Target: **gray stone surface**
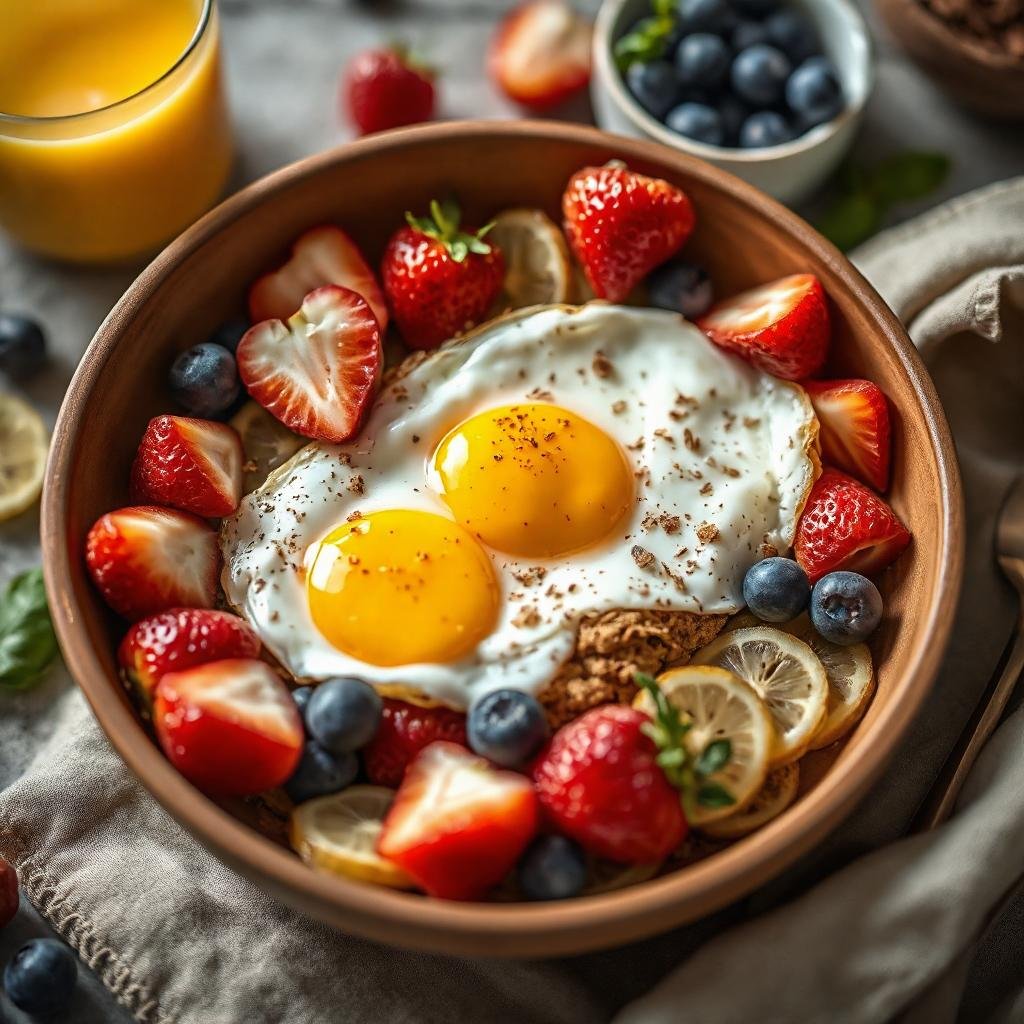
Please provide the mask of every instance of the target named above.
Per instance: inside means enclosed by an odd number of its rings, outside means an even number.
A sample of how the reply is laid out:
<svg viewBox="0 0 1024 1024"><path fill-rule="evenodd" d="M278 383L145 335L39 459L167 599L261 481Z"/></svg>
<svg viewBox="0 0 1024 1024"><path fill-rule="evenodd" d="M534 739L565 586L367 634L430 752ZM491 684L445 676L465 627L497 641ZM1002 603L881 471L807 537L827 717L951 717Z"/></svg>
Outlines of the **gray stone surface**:
<svg viewBox="0 0 1024 1024"><path fill-rule="evenodd" d="M517 115L489 84L483 71L484 50L497 15L512 4L505 0L414 0L410 2L344 3L339 0L223 0L223 34L232 104L240 150L236 186L297 158L342 141L350 134L338 121L336 98L338 72L347 57L363 47L396 37L408 40L442 71L441 112L444 117L504 117ZM954 159L953 173L943 189L922 206L1024 172L1024 145L1019 132L980 121L953 106L877 32L877 86L854 154L868 161L905 148L940 150ZM100 321L139 268L86 271L41 263L0 243L0 308L29 311L45 323L58 355L52 370L26 392L53 419L76 362ZM61 672L32 693L2 700L0 714L21 717L26 727L0 751L0 788L25 769L35 748L53 726L45 707L67 682ZM38 513L34 511L0 527L0 586L17 571L38 562ZM119 1024L128 1019L91 978L83 976L79 998L67 1024ZM28 937L46 931L30 908L24 908L15 924L0 935L0 963ZM1000 938L1005 942L1020 935L1020 913L1009 918ZM585 101L562 115L583 119L589 115ZM901 207L889 220L912 216L920 207ZM5 1011L18 1024L24 1019L0 1001L0 1021ZM990 987L982 995L982 1005L993 1006L997 1001Z"/></svg>

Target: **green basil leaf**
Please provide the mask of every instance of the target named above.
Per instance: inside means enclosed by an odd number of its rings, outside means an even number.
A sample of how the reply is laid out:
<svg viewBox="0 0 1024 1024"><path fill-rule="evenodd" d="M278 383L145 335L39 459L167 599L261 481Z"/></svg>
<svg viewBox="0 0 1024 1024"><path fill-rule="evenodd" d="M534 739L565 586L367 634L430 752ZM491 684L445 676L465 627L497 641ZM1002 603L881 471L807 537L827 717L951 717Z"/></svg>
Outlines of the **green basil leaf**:
<svg viewBox="0 0 1024 1024"><path fill-rule="evenodd" d="M696 800L701 806L712 808L719 808L733 805L735 801L732 795L721 785L711 782L705 782L698 787Z"/></svg>
<svg viewBox="0 0 1024 1024"><path fill-rule="evenodd" d="M869 173L869 189L884 203L908 202L926 197L941 185L948 175L951 163L948 157L941 153L927 152L905 152L893 156L877 164Z"/></svg>
<svg viewBox="0 0 1024 1024"><path fill-rule="evenodd" d="M878 228L881 218L881 208L878 202L868 193L853 193L840 198L819 220L817 226L819 231L840 249L845 251L852 248L872 235Z"/></svg>
<svg viewBox="0 0 1024 1024"><path fill-rule="evenodd" d="M696 762L695 769L699 776L709 776L725 767L731 759L731 742L727 739L720 739L711 742L706 746Z"/></svg>
<svg viewBox="0 0 1024 1024"><path fill-rule="evenodd" d="M14 578L0 600L0 688L23 689L38 681L46 669L57 656L58 648L47 604L41 569L32 569Z"/></svg>

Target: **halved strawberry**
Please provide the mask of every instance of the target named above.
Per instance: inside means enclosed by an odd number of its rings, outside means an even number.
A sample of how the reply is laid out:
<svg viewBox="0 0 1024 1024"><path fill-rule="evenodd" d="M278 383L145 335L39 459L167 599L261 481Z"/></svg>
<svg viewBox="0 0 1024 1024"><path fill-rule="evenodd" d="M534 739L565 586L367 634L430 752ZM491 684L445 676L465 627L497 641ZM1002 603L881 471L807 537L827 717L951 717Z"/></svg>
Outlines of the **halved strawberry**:
<svg viewBox="0 0 1024 1024"><path fill-rule="evenodd" d="M218 563L217 535L205 521L190 513L144 505L123 508L100 517L88 532L85 547L85 559L94 583L108 604L122 616L133 621L174 607L185 606L209 608L215 604Z"/></svg>
<svg viewBox="0 0 1024 1024"><path fill-rule="evenodd" d="M133 499L142 502L158 504L213 518L229 515L237 508L241 496L243 452L239 435L230 425L213 421L168 415L162 415L151 420L140 444L132 469L131 482Z"/></svg>
<svg viewBox="0 0 1024 1024"><path fill-rule="evenodd" d="M248 298L250 318L254 323L270 319L288 320L299 308L308 293L325 285L338 285L352 290L362 297L370 307L383 334L388 322L388 311L382 292L374 274L356 245L346 233L335 225L320 225L306 231L294 242L289 260L284 265L260 277L250 288Z"/></svg>
<svg viewBox="0 0 1024 1024"><path fill-rule="evenodd" d="M612 302L621 302L648 273L674 255L690 235L695 222L694 209L684 191L664 181L639 174L616 162L602 167L586 167L574 174L568 183L562 201L565 231L571 246L595 295Z"/></svg>
<svg viewBox="0 0 1024 1024"><path fill-rule="evenodd" d="M212 661L228 658L255 658L260 653L260 639L246 621L228 612L203 608L174 608L139 621L128 631L118 649L118 662L143 699L148 705L161 678L169 672L178 672Z"/></svg>
<svg viewBox="0 0 1024 1024"><path fill-rule="evenodd" d="M240 376L250 395L289 429L305 437L336 443L348 440L357 433L377 391L382 370L383 358L380 329L368 304L352 290L332 285L315 289L303 299L300 309L286 321L271 319L255 325L242 337L236 356Z"/></svg>
<svg viewBox="0 0 1024 1024"><path fill-rule="evenodd" d="M892 562L909 544L911 536L886 502L858 481L834 469L826 468L812 490L799 521L794 545L795 557L812 582L832 571L847 570L871 577Z"/></svg>
<svg viewBox="0 0 1024 1024"><path fill-rule="evenodd" d="M715 343L733 352L764 371L784 379L796 380L811 376L820 370L827 357L831 334L830 318L825 293L818 279L813 274L795 274L744 292L716 304L696 323Z"/></svg>
<svg viewBox="0 0 1024 1024"><path fill-rule="evenodd" d="M434 741L443 740L466 745L466 714L446 707L421 707L398 700L385 698L381 719L373 739L363 751L363 759L367 775L372 783L395 788L401 783L408 765L423 748Z"/></svg>
<svg viewBox="0 0 1024 1024"><path fill-rule="evenodd" d="M304 739L302 720L285 684L267 663L253 659L224 659L163 676L156 690L153 719L157 735L165 754L178 771L206 793L231 796L252 795L285 783L299 762Z"/></svg>
<svg viewBox="0 0 1024 1024"><path fill-rule="evenodd" d="M888 485L891 442L888 402L876 384L866 380L848 379L840 380L802 382L811 400L821 428L822 453L825 460L850 473L880 492L884 492Z"/></svg>
<svg viewBox="0 0 1024 1024"><path fill-rule="evenodd" d="M377 851L400 867L431 895L451 899L469 900L480 898L509 872L537 830L538 803L529 779L520 774L497 769L459 744L441 741L427 745L410 765L384 823Z"/></svg>
<svg viewBox="0 0 1024 1024"><path fill-rule="evenodd" d="M535 110L542 110L557 105L585 86L590 78L592 29L589 22L562 0L534 0L514 8L501 22L492 41L489 54L489 69L494 80L511 100Z"/></svg>

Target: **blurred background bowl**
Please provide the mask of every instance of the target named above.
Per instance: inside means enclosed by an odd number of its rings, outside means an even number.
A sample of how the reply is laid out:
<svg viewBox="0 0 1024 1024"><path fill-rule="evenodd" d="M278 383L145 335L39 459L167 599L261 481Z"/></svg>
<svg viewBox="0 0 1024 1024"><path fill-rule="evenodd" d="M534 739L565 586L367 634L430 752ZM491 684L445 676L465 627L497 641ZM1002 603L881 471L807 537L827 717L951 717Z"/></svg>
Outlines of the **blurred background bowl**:
<svg viewBox="0 0 1024 1024"><path fill-rule="evenodd" d="M789 205L808 197L835 169L851 145L873 84L873 65L869 30L852 0L787 0L786 5L804 13L818 28L824 51L837 68L847 104L838 117L783 145L754 150L711 146L675 133L644 110L630 94L614 61L613 46L639 18L650 13L650 0L604 0L596 20L593 44L592 100L598 125L607 130L632 137L651 139L725 169Z"/></svg>

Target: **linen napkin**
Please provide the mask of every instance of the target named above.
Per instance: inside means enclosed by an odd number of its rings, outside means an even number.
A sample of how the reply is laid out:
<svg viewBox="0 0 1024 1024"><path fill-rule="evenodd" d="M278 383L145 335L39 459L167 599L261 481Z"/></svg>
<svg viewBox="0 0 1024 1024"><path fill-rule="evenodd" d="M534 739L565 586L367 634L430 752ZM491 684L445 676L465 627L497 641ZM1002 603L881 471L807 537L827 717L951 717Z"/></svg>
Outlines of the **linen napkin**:
<svg viewBox="0 0 1024 1024"><path fill-rule="evenodd" d="M1024 440L1024 178L977 192L874 240L857 253L857 262L904 319L932 369L957 437L968 497L968 575L953 644L935 692L885 777L850 820L797 868L747 901L700 924L615 951L543 963L458 959L399 951L339 934L282 906L212 858L151 800L110 749L77 692L67 693L27 743L17 711L0 724L0 785L7 757L28 769L0 794L0 853L15 861L30 899L137 1021L164 1024L354 1021L423 1022L448 1021L655 1024L665 1021L874 1022L906 1009L917 1020L953 1019L974 943L992 911L1017 882L1024 829L1024 710L1005 721L975 768L955 819L933 834L896 842L992 672L1010 630L1014 605L991 560L992 525L1004 491L1021 468ZM0 573L8 575L10 551L0 548ZM853 854L880 847L838 870Z"/></svg>

